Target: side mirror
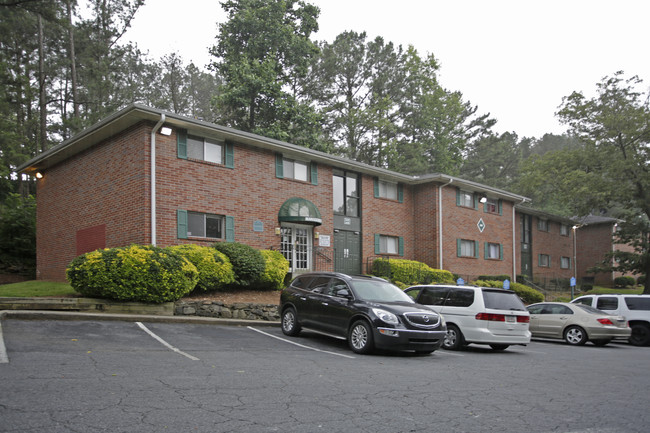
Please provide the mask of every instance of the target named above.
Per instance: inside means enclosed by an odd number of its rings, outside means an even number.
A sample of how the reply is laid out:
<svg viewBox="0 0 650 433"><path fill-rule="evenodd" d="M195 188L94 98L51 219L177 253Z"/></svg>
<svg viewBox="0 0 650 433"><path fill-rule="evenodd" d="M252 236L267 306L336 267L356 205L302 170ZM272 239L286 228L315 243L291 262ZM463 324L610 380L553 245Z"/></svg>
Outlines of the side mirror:
<svg viewBox="0 0 650 433"><path fill-rule="evenodd" d="M352 297L351 296L350 293L348 289L340 289L336 290L336 295L337 297L348 298L348 299Z"/></svg>

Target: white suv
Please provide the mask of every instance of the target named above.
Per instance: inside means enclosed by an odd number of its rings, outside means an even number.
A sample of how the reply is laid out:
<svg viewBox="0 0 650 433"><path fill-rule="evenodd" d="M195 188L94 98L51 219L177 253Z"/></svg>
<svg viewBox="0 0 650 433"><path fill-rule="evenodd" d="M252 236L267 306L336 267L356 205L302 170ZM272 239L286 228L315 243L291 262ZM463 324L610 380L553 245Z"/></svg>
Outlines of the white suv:
<svg viewBox="0 0 650 433"><path fill-rule="evenodd" d="M471 343L490 345L495 350L503 350L512 345L527 345L532 337L529 328L530 315L520 298L513 292L509 290L471 286L425 285L411 287L405 290L417 303L428 306L437 312L443 315L447 323L447 335L442 345L445 349L457 350Z"/></svg>
<svg viewBox="0 0 650 433"><path fill-rule="evenodd" d="M632 345L643 346L650 345L650 295L631 295L609 294L604 294L600 295L587 295L579 297L573 300L572 303L579 303L591 306L610 314L624 316L628 323L632 331L629 341Z"/></svg>

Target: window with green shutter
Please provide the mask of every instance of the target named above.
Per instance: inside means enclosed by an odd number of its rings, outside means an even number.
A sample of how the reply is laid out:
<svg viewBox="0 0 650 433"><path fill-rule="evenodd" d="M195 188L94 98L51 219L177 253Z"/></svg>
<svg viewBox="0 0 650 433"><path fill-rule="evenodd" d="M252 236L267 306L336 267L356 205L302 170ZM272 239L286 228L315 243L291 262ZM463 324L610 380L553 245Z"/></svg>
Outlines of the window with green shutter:
<svg viewBox="0 0 650 433"><path fill-rule="evenodd" d="M226 216L214 214L190 211L179 209L177 212L177 234L179 239L197 238L208 239L224 239L228 241L234 241L234 218L230 216Z"/></svg>
<svg viewBox="0 0 650 433"><path fill-rule="evenodd" d="M403 256L404 254L404 237L383 235L379 234L375 234L375 254L393 254Z"/></svg>

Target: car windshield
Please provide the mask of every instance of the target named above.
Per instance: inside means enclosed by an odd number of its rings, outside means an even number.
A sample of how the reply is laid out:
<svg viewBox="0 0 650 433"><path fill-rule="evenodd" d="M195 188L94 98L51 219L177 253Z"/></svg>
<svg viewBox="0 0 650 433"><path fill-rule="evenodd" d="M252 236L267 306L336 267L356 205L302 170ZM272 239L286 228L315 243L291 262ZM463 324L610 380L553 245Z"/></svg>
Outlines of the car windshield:
<svg viewBox="0 0 650 433"><path fill-rule="evenodd" d="M517 295L513 292L488 290L483 290L483 296L486 308L493 309L519 311L527 311L523 303Z"/></svg>
<svg viewBox="0 0 650 433"><path fill-rule="evenodd" d="M373 280L363 281L354 280L353 283L353 289L357 297L362 300L380 302L403 302L414 303L413 299L397 287L387 282Z"/></svg>
<svg viewBox="0 0 650 433"><path fill-rule="evenodd" d="M572 304L575 306L579 308L580 308L588 313L593 314L605 315L609 315L611 313L608 313L588 305L577 303L576 304Z"/></svg>

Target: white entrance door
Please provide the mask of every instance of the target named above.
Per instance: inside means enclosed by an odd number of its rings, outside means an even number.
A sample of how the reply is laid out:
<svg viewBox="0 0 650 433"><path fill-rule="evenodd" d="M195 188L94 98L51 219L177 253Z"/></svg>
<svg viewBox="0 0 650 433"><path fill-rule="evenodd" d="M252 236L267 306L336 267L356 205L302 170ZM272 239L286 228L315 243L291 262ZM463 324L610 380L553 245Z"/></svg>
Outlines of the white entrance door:
<svg viewBox="0 0 650 433"><path fill-rule="evenodd" d="M281 228L281 247L280 251L289 262L290 266L290 272L303 272L311 270L312 232L312 226L305 226L289 224L283 224Z"/></svg>

